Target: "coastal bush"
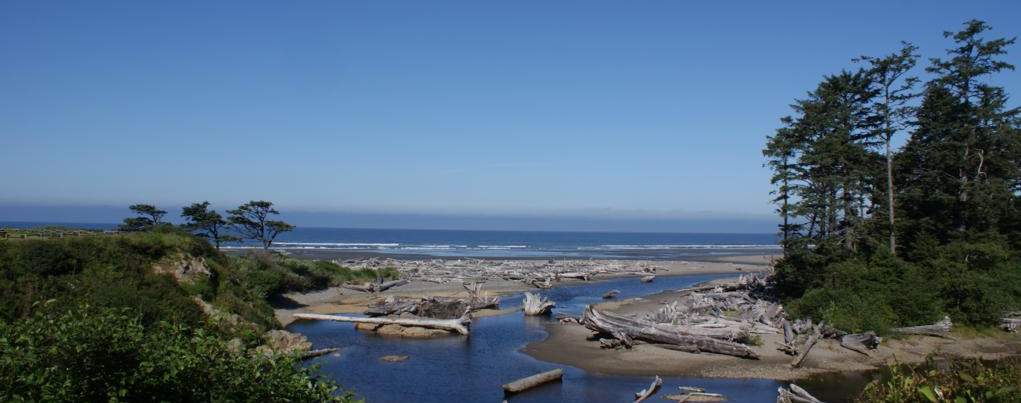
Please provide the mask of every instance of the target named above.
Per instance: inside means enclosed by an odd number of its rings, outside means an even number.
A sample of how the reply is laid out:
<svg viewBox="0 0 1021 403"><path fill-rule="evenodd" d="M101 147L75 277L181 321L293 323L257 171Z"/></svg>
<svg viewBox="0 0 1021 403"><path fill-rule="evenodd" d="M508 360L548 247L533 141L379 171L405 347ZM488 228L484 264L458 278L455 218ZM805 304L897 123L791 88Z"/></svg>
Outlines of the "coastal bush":
<svg viewBox="0 0 1021 403"><path fill-rule="evenodd" d="M888 368L889 374L883 379L873 381L867 385L857 400L861 402L885 402L896 403L919 402L960 402L964 403L981 402L1014 402L1021 401L1021 359L1012 358L997 362L988 363L977 360L954 359L947 361L937 361L930 357L924 366L902 365L894 365Z"/></svg>
<svg viewBox="0 0 1021 403"><path fill-rule="evenodd" d="M67 310L43 306L30 317L14 322L0 321L0 401L293 401L298 402L351 401L350 394L337 394L337 387L329 382L313 381L311 371L302 367L296 357L274 357L231 351L223 340L201 329L163 322L146 326L140 316L130 310L82 306Z"/></svg>

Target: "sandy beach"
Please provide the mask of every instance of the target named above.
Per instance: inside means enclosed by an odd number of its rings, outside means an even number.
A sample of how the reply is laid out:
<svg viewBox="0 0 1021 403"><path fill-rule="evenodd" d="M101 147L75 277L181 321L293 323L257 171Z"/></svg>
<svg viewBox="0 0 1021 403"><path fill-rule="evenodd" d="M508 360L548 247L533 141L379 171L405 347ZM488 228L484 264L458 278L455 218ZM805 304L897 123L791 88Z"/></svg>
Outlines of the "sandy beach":
<svg viewBox="0 0 1021 403"><path fill-rule="evenodd" d="M1021 354L1021 336L996 330L981 333L955 331L947 338L918 336L887 338L868 356L844 348L834 339L823 339L818 342L799 369L790 367L792 358L777 349L784 339L780 334L763 334L759 345L752 347L761 359L751 360L709 353L695 354L664 349L648 344L640 344L629 350L603 350L598 342L586 340L593 334L590 330L575 324L552 324L546 327L549 336L545 340L528 345L521 351L538 359L574 366L591 372L612 375L646 375L730 378L754 378L784 380L802 379L822 373L864 371L876 369L885 364L923 362L928 355L935 353L992 360ZM614 313L629 314L652 311L676 299L676 292L666 292L648 297L602 303L598 307Z"/></svg>

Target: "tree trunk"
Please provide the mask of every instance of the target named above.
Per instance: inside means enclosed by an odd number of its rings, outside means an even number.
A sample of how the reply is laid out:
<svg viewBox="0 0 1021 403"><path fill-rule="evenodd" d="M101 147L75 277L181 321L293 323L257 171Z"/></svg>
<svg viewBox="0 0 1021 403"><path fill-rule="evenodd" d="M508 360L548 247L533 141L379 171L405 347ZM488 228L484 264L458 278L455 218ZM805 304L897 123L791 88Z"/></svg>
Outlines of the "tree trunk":
<svg viewBox="0 0 1021 403"><path fill-rule="evenodd" d="M894 332L903 334L918 335L925 335L939 337L944 337L948 334L952 327L952 321L947 315L942 320L931 325L927 325L904 327L890 329Z"/></svg>
<svg viewBox="0 0 1021 403"><path fill-rule="evenodd" d="M892 135L889 128L889 124L887 124L886 153L886 158L888 205L889 245L892 254L896 256L895 214L895 198L894 189L893 164L890 144Z"/></svg>
<svg viewBox="0 0 1021 403"><path fill-rule="evenodd" d="M642 390L636 393L634 402L637 403L644 401L653 395L661 388L663 381L659 376L656 376L653 381L648 388Z"/></svg>
<svg viewBox="0 0 1021 403"><path fill-rule="evenodd" d="M694 332L720 330L718 329L699 329L653 323L647 321L629 318L597 311L590 305L584 313L581 322L588 329L617 338L626 344L633 340L642 340L653 343L662 344L662 347L690 352L708 352L735 356L743 358L758 359L758 355L747 346L736 342L717 339L705 334L694 334Z"/></svg>
<svg viewBox="0 0 1021 403"><path fill-rule="evenodd" d="M553 370L541 373L527 377L502 385L505 394L509 394L518 393L541 385L547 383L561 380L563 375L563 370L558 368Z"/></svg>

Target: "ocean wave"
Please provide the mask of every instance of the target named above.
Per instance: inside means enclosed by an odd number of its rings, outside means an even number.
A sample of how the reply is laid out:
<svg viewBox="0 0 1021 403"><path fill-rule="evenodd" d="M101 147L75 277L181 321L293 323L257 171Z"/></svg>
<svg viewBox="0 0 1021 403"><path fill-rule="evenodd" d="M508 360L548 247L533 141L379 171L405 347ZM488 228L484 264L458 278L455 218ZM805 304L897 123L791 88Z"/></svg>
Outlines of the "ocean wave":
<svg viewBox="0 0 1021 403"><path fill-rule="evenodd" d="M685 249L781 249L780 245L770 244L671 244L669 245L612 245L584 246L576 248L579 250L592 250L596 251L617 250L662 250Z"/></svg>

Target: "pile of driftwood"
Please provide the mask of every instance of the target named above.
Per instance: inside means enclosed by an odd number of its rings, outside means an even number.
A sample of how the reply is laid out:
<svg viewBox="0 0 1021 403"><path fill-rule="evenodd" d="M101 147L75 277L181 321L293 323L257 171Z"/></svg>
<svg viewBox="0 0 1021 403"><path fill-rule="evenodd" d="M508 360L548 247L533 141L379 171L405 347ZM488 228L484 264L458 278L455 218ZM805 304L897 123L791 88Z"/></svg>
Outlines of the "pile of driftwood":
<svg viewBox="0 0 1021 403"><path fill-rule="evenodd" d="M446 259L414 260L402 260L375 257L361 260L350 260L336 263L356 269L370 269L395 268L401 273L401 277L406 279L438 283L456 283L481 279L500 278L511 281L519 281L537 288L551 288L553 283L567 279L591 280L598 276L639 275L648 275L656 272L659 267L650 262L622 260L559 260L555 261L531 260ZM355 285L355 289L367 287L369 285Z"/></svg>
<svg viewBox="0 0 1021 403"><path fill-rule="evenodd" d="M370 305L365 312L366 317L360 317L337 315L303 314L294 314L297 318L321 320L327 320L380 325L397 325L409 327L419 327L445 330L465 335L469 334L471 319L471 312L483 309L494 309L499 307L500 297L485 295L481 289L481 283L462 284L467 292L467 297L440 297L414 298L389 296Z"/></svg>
<svg viewBox="0 0 1021 403"><path fill-rule="evenodd" d="M690 352L708 352L735 356L743 358L757 359L758 355L747 345L753 333L780 333L775 323L783 317L783 310L779 305L755 299L750 294L752 288L761 285L763 280L757 275L743 275L735 282L691 288L679 291L679 299L643 316L625 316L599 310L591 306L587 308L579 322L602 337L598 340L604 348L629 348L637 342L645 342L669 349Z"/></svg>

